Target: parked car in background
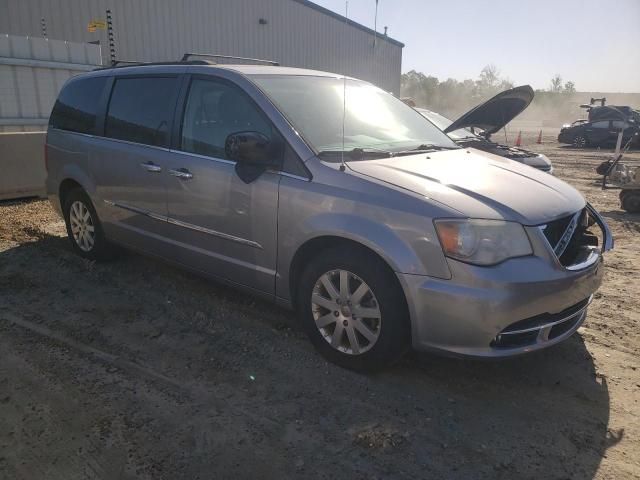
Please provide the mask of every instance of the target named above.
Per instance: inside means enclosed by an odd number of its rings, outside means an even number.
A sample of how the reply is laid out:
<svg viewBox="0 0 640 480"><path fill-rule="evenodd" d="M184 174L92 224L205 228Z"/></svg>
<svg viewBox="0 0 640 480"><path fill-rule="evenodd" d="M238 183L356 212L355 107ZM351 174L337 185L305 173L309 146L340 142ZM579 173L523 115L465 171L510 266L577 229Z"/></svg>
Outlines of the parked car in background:
<svg viewBox="0 0 640 480"><path fill-rule="evenodd" d="M558 136L558 143L570 144L577 148L592 147L615 147L619 132L623 131L622 143L625 144L640 131L639 125L631 120L621 119L606 119L604 120L588 121L566 127L562 128ZM635 144L639 143L634 139Z"/></svg>
<svg viewBox="0 0 640 480"><path fill-rule="evenodd" d="M589 120L587 119L578 119L576 120L570 124L564 124L563 123L562 128L567 128L576 126L589 122Z"/></svg>
<svg viewBox="0 0 640 480"><path fill-rule="evenodd" d="M433 123L459 145L466 148L474 148L511 159L549 173L553 172L551 161L544 155L520 148L501 144L490 140L490 136L501 129L527 107L533 98L534 93L530 86L521 86L500 93L486 102L466 113L454 121L438 113L422 108L415 109Z"/></svg>
<svg viewBox="0 0 640 480"><path fill-rule="evenodd" d="M71 78L62 89L51 114L46 143L47 189L52 205L64 218L72 249L83 258L100 261L112 257L115 244L151 255L294 309L313 344L327 359L351 369L377 369L398 358L409 347L480 357L502 357L525 353L557 344L572 335L584 321L588 306L603 277L603 253L614 245L605 221L574 188L554 177L515 162L474 149L462 149L425 118L393 96L369 83L329 73L268 65L220 65L185 61L101 69ZM83 289L81 274L72 288Z"/></svg>

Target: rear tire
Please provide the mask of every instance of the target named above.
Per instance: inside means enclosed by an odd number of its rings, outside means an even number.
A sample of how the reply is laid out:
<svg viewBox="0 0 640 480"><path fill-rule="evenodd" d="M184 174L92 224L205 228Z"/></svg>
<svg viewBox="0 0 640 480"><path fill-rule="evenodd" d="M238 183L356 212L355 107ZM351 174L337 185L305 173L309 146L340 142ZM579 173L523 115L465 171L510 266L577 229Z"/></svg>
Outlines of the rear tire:
<svg viewBox="0 0 640 480"><path fill-rule="evenodd" d="M297 298L297 308L304 328L312 343L326 359L345 368L360 371L374 371L387 366L399 358L408 348L410 341L410 323L404 294L394 274L381 259L363 250L345 247L326 250L311 261L301 275Z"/></svg>
<svg viewBox="0 0 640 480"><path fill-rule="evenodd" d="M585 148L587 145L587 141L585 137L581 135L577 135L573 138L572 145L576 148Z"/></svg>
<svg viewBox="0 0 640 480"><path fill-rule="evenodd" d="M640 213L640 190L623 190L620 194L621 206L624 210L630 213Z"/></svg>
<svg viewBox="0 0 640 480"><path fill-rule="evenodd" d="M76 188L66 194L63 203L63 212L68 236L75 253L84 258L94 261L106 261L115 257L117 253L116 248L106 240L102 226L91 200L84 190Z"/></svg>

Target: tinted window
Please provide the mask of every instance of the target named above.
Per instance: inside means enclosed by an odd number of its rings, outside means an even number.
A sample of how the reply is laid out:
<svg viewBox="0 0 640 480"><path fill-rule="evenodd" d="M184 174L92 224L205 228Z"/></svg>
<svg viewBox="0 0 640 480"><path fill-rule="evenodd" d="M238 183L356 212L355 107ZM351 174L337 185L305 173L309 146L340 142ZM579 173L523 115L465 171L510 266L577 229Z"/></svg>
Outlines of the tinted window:
<svg viewBox="0 0 640 480"><path fill-rule="evenodd" d="M273 138L273 132L271 124L261 113L256 105L239 88L229 84L210 80L194 79L190 88L182 126L181 148L186 151L225 159L225 140L229 134L244 131L256 131L264 134L269 138Z"/></svg>
<svg viewBox="0 0 640 480"><path fill-rule="evenodd" d="M104 134L108 137L156 146L168 146L170 137L170 126L174 111L177 93L178 79L166 77L149 77L145 78L120 78L115 81L109 104Z"/></svg>
<svg viewBox="0 0 640 480"><path fill-rule="evenodd" d="M612 122L612 124L613 128L617 129L621 129L623 130L629 127L629 125L627 122L618 120L616 120Z"/></svg>
<svg viewBox="0 0 640 480"><path fill-rule="evenodd" d="M55 128L77 132L90 134L94 133L96 122L96 113L103 89L107 81L107 77L93 77L89 78L81 78L72 81L65 86L60 93L51 113L49 124Z"/></svg>

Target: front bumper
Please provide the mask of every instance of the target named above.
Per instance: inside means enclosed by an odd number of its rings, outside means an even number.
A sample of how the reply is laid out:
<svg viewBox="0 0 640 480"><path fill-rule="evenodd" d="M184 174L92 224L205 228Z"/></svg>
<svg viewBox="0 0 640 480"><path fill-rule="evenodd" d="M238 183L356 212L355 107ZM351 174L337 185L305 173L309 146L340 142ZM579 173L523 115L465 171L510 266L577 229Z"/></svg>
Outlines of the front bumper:
<svg viewBox="0 0 640 480"><path fill-rule="evenodd" d="M557 139L559 143L571 144L573 140L573 136L575 136L568 132L562 132L558 135Z"/></svg>
<svg viewBox="0 0 640 480"><path fill-rule="evenodd" d="M535 255L512 259L492 267L480 267L448 259L452 277L448 280L416 275L397 274L405 291L412 322L412 340L414 349L436 351L476 357L503 357L521 354L541 349L563 341L574 333L584 321L590 300L601 284L604 272L602 252L612 248L611 234L602 220L603 241L601 249L596 249L591 257L577 269L566 268L559 263L538 227L527 227Z"/></svg>

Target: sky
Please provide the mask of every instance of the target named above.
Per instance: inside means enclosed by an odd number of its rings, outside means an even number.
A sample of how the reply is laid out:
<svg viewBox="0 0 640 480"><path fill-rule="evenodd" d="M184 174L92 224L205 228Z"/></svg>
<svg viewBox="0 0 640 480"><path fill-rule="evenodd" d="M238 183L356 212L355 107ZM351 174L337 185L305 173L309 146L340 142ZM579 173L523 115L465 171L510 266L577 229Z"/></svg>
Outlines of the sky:
<svg viewBox="0 0 640 480"><path fill-rule="evenodd" d="M404 43L402 73L414 70L435 76L442 80L449 78L460 80L477 77L485 65L494 64L502 75L517 84L529 84L536 88L549 88L550 80L555 74L574 82L578 91L613 92L640 92L640 0L379 0L377 25L380 32L387 26L389 36ZM370 28L374 27L375 0L348 0L349 18ZM344 15L345 0L312 0L317 4Z"/></svg>

